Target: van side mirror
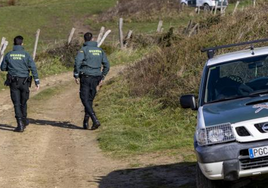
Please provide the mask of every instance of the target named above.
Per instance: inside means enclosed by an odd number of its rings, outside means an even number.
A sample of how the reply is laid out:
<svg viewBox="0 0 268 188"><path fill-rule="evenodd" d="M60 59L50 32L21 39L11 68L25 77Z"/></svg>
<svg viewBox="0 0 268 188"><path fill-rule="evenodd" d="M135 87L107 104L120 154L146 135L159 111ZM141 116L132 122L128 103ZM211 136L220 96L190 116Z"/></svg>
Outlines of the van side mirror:
<svg viewBox="0 0 268 188"><path fill-rule="evenodd" d="M183 109L184 108L191 108L193 110L197 110L197 105L196 100L194 95L184 95L180 97L180 103Z"/></svg>

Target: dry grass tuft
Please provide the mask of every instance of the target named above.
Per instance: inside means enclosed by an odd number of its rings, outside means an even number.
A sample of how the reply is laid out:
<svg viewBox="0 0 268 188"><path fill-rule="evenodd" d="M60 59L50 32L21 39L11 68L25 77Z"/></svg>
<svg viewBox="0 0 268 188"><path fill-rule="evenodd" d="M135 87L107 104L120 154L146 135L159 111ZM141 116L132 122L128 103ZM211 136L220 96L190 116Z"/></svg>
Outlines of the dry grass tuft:
<svg viewBox="0 0 268 188"><path fill-rule="evenodd" d="M164 16L166 17L170 16L171 18L173 14L177 14L180 10L180 5L177 0L168 0L170 1L164 0L119 0L119 2L116 6L105 12L100 16L100 21L110 21L115 19L119 17L122 17L139 21L152 20L158 19Z"/></svg>
<svg viewBox="0 0 268 188"><path fill-rule="evenodd" d="M8 0L8 5L11 6L15 6L16 5L16 1L14 0Z"/></svg>

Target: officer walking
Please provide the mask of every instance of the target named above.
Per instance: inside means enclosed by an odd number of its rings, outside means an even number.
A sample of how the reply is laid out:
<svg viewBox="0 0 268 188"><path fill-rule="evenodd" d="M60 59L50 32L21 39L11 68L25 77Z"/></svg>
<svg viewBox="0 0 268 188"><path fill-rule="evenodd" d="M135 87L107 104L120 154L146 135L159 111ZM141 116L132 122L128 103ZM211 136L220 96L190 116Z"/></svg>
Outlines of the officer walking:
<svg viewBox="0 0 268 188"><path fill-rule="evenodd" d="M24 50L23 45L23 36L18 36L14 38L14 44L13 51L8 52L5 56L1 65L1 71L8 71L7 77L7 81L6 79L5 85L10 87L10 92L12 101L14 105L15 112L15 116L17 121L17 128L15 128L14 132L23 132L25 127L29 124L27 117L27 101L29 98L29 88L31 84L32 79L29 75L30 70L35 80L36 89L39 90L39 82L38 75L35 63L29 54Z"/></svg>
<svg viewBox="0 0 268 188"><path fill-rule="evenodd" d="M79 77L80 79L80 97L83 104L85 108L85 114L83 124L84 129L89 129L88 121L90 116L93 123L91 130L95 130L101 125L93 109L93 101L97 92L97 86L102 84L102 82L105 78L109 71L110 67L109 62L104 52L101 48L97 47L97 42L91 41L93 36L90 32L84 34L84 38L85 42L83 46L76 57L74 68L74 75L76 83L79 84Z"/></svg>

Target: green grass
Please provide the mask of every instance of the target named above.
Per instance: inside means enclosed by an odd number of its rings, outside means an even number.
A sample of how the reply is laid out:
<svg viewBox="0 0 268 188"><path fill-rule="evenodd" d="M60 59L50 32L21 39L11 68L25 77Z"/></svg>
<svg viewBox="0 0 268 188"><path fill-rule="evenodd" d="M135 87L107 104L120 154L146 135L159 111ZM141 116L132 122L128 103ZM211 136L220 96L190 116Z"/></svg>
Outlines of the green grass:
<svg viewBox="0 0 268 188"><path fill-rule="evenodd" d="M39 74L40 78L42 78L48 76L57 74L73 70L70 68L65 67L67 66L62 65L62 64L58 58L48 58L43 61L39 61L38 64Z"/></svg>
<svg viewBox="0 0 268 188"><path fill-rule="evenodd" d="M159 20L163 20L163 24L164 32L168 31L170 27L179 28L177 27L185 26L191 19L194 20L198 20L203 15L198 15L194 13L194 9L192 8L186 8L183 12L175 14L174 15L173 17L168 16L160 17L153 18L147 19L149 20L145 19L138 20L134 18L125 17L123 16L124 21L123 26L123 32L125 36L129 30L133 30L133 35L140 34L155 34L158 26ZM107 42L112 40L114 41L118 39L118 20L111 20L113 21L98 23L98 21L94 27L97 29L101 27L101 26L105 26L107 29L111 29L112 31L111 35L107 38ZM88 23L92 22L94 18L92 18Z"/></svg>
<svg viewBox="0 0 268 188"><path fill-rule="evenodd" d="M4 85L5 77L6 79L6 74L2 73L0 75L0 93L2 89L6 88Z"/></svg>
<svg viewBox="0 0 268 188"><path fill-rule="evenodd" d="M51 97L56 95L57 94L61 92L61 87L51 87L53 88L49 88L42 91L33 97L32 96L31 101L35 102L47 100L51 98Z"/></svg>
<svg viewBox="0 0 268 188"><path fill-rule="evenodd" d="M157 46L149 46L151 47L143 48L133 49L131 48L123 50L115 50L110 56L109 54L109 58L111 65L112 66L125 64L129 64L137 61L149 54L153 53L155 51L156 47Z"/></svg>
<svg viewBox="0 0 268 188"><path fill-rule="evenodd" d="M185 7L184 11L176 13L175 15L174 12L172 17L169 15L158 17L138 20L134 18L132 18L121 16L124 20L123 27L123 32L125 36L129 30L133 30L133 35L140 34L152 34L156 33L157 25L158 27L159 20L163 20L163 26L164 32L167 32L171 27L178 28L182 27L182 28L186 27L186 26L190 20L191 20L196 23L205 18L206 16L202 10L199 15L195 13L195 7ZM102 26L106 26L106 29L111 29L112 33L107 37L106 43L110 43L114 44L114 43L118 42L118 20L113 20L113 21L98 23L94 24L93 28L96 32ZM249 0L244 0L246 1L241 1L238 10L252 5L251 1ZM235 4L230 4L227 8L227 13L232 13L232 12L234 8ZM89 24L95 21L96 18L92 17L94 18L90 18L87 22Z"/></svg>
<svg viewBox="0 0 268 188"><path fill-rule="evenodd" d="M128 30L133 30L133 34L147 33L146 34L156 33L157 27L160 19L156 19L158 20L142 21L137 21L125 20L123 24L123 28L125 36L127 34ZM194 15L182 14L184 15L179 15L175 18L174 19L166 18L163 19L163 25L164 31L169 31L167 30L171 27L177 27L185 25L189 20L194 18ZM96 28L100 28L101 26L105 26L108 30L108 28L114 31L111 36L117 35L118 29L118 23L115 21L110 22L98 23L96 26Z"/></svg>
<svg viewBox="0 0 268 188"><path fill-rule="evenodd" d="M72 27L78 22L85 24L87 19L93 15L101 12L114 5L117 0L52 0L48 1L42 0L24 0L19 2L19 6L1 7L0 16L0 31L1 35L0 37L5 36L10 43L12 44L13 37L17 35L21 35L25 37L25 46L27 51L31 52L33 48L35 37L35 33L38 28L42 29L41 30L40 39L40 46L39 50L42 50L42 48L46 48L48 44L53 43L57 40L62 40L67 41L67 38ZM92 27L95 23L90 22L88 27ZM10 50L12 45L11 44L8 49Z"/></svg>
<svg viewBox="0 0 268 188"><path fill-rule="evenodd" d="M127 84L118 79L112 81L101 90L96 102L98 105L97 112L103 125L99 137L100 147L105 151L111 152L117 156L121 156L168 150L192 148L193 142L193 136L195 125L195 116L189 111L183 111L180 109L161 109L161 104L151 98L145 96L141 98L134 98L129 95L128 91Z"/></svg>
<svg viewBox="0 0 268 188"><path fill-rule="evenodd" d="M253 6L252 1L253 0L242 0L241 2L240 0L239 6L238 4L237 10L242 10L244 8L248 7ZM226 13L232 13L235 7L236 3L233 3L229 4L226 11L228 12Z"/></svg>

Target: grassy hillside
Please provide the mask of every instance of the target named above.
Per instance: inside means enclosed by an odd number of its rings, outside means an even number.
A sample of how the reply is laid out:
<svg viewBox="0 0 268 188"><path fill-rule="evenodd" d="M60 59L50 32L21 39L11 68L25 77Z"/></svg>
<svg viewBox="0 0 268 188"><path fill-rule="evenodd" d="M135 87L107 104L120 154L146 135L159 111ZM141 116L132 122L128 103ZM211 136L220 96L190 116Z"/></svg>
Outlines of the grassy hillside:
<svg viewBox="0 0 268 188"><path fill-rule="evenodd" d="M183 94L192 93L197 94L202 70L206 60L206 54L202 54L200 50L205 47L228 44L257 39L267 38L268 18L266 11L268 6L267 2L263 1L254 9L251 7L245 8L244 11L239 11L234 15L228 12L225 16L215 15L207 15L200 18L194 22L199 24L199 31L190 37L185 32L185 27L174 28L168 32L161 35L142 35L137 37L135 41L145 46L158 45L153 54L147 56L127 69L121 77L108 83L99 94L98 101L98 112L104 125L100 134L100 143L102 148L107 151L121 155L126 155L139 153L154 152L161 150L171 153L175 153L183 156L185 161L195 160L193 153L193 136L196 123L194 112L181 110L179 106L178 97ZM228 50L219 51L219 53L229 52Z"/></svg>
<svg viewBox="0 0 268 188"><path fill-rule="evenodd" d="M44 48L46 48L48 44L54 43L55 41L62 40L67 41L67 38L72 27L76 25L80 25L87 24L85 27L89 29L94 26L94 22L88 22L89 17L92 17L92 15L98 14L115 4L116 0L52 0L48 1L44 0L19 0L15 6L1 7L0 10L0 37L5 36L11 43L13 38L17 35L21 35L25 36L25 47L30 51L32 51L34 43L36 30L39 28L41 29L40 41L40 45Z"/></svg>

